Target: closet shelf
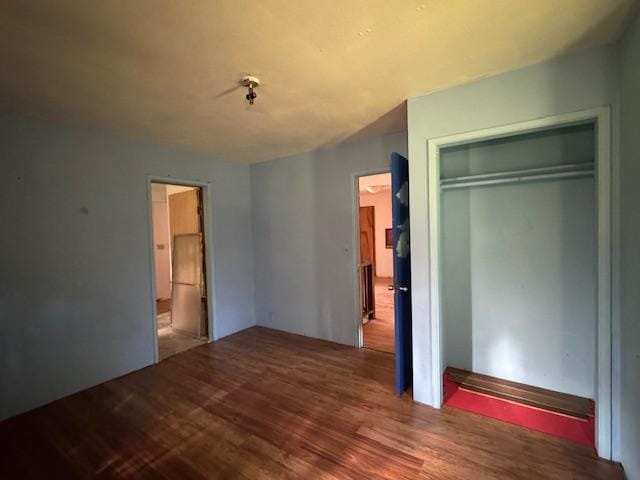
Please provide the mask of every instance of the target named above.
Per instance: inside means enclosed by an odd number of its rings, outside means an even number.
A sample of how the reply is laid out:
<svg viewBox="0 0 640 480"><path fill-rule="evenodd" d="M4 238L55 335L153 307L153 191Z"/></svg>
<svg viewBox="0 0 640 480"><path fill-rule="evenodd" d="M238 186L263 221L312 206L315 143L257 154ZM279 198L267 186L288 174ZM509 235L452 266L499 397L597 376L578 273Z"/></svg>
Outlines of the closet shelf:
<svg viewBox="0 0 640 480"><path fill-rule="evenodd" d="M579 178L591 176L595 175L595 166L594 162L584 162L586 163L570 164L548 167L517 170L487 174L482 174L441 179L440 183L442 190L465 188L477 186L527 182L573 178Z"/></svg>

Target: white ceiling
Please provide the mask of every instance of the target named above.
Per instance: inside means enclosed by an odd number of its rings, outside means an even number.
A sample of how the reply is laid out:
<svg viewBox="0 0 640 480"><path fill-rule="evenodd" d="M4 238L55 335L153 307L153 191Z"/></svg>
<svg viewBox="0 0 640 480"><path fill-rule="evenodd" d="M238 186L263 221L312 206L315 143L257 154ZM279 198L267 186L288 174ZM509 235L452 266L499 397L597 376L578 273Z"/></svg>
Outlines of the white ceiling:
<svg viewBox="0 0 640 480"><path fill-rule="evenodd" d="M381 173L383 174L368 175L359 177L359 191L362 193L369 193L366 187L370 187L379 188L381 192L382 190L389 189L391 185L391 173Z"/></svg>
<svg viewBox="0 0 640 480"><path fill-rule="evenodd" d="M304 0L200 0L100 0L3 0L0 10L0 57L5 68L0 78L0 109L67 123L88 125L239 161L252 162L292 154L353 139L406 129L405 98L530 64L568 52L614 41L620 36L635 0L326 0L321 2ZM250 72L263 80L255 106L247 107L243 90L235 88L240 77Z"/></svg>
<svg viewBox="0 0 640 480"><path fill-rule="evenodd" d="M195 189L196 187L169 184L159 183L152 183L152 197L153 201L167 201L167 196L173 194L191 190Z"/></svg>

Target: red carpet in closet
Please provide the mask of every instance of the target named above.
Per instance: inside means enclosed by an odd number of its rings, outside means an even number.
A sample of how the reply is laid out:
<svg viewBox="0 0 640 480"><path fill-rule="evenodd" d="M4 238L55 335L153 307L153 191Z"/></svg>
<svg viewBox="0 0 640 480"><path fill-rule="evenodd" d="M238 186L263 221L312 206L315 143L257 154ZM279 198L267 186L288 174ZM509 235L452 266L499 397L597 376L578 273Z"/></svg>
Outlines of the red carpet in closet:
<svg viewBox="0 0 640 480"><path fill-rule="evenodd" d="M595 424L593 415L586 419L576 418L566 415L521 404L465 389L450 379L446 373L444 377L445 397L445 405L499 420L549 434L588 446L594 447L595 429Z"/></svg>

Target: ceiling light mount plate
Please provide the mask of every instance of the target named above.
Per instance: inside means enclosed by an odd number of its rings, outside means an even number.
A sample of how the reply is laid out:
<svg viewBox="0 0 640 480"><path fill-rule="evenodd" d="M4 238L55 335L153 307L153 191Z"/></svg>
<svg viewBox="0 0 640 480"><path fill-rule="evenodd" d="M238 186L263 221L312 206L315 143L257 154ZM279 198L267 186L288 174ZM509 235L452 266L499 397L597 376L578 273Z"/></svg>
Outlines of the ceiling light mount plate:
<svg viewBox="0 0 640 480"><path fill-rule="evenodd" d="M245 75L241 80L241 85L242 85L249 88L255 88L259 86L260 85L260 81L257 77L250 75Z"/></svg>

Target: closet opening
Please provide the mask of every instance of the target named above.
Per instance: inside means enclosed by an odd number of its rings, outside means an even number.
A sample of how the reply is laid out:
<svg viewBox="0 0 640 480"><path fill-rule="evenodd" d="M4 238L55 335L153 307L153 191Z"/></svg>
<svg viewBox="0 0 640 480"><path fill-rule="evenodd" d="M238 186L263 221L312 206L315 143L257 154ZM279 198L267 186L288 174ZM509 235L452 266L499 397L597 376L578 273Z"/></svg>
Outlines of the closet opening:
<svg viewBox="0 0 640 480"><path fill-rule="evenodd" d="M208 342L210 338L209 303L207 292L206 239L203 193L203 187L152 182L151 187L153 254L154 258L157 350L157 360L161 361L171 356L185 351Z"/></svg>
<svg viewBox="0 0 640 480"><path fill-rule="evenodd" d="M366 348L393 354L395 350L394 318L393 244L392 227L391 172L358 177L358 205L360 260L358 267L360 283L362 334L362 346Z"/></svg>
<svg viewBox="0 0 640 480"><path fill-rule="evenodd" d="M589 122L561 126L441 147L438 154L439 213L439 299L442 352L444 404L551 434L595 447L598 352L598 209L596 124Z"/></svg>

